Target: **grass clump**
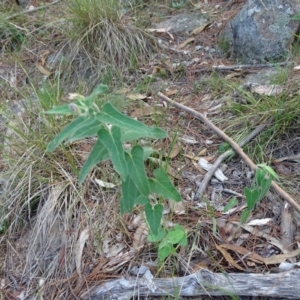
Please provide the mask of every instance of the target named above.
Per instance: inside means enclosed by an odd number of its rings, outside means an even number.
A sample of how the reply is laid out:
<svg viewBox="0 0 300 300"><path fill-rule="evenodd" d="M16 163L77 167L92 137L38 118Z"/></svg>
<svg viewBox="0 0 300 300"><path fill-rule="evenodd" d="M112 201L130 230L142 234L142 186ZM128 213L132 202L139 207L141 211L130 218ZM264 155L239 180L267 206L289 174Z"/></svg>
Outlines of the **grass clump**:
<svg viewBox="0 0 300 300"><path fill-rule="evenodd" d="M69 39L74 44L72 56L74 60L78 53L85 56L90 65L96 66L98 74L102 73L102 77L109 73L115 75L123 75L130 70L135 69L140 61L149 57L153 44L153 39L143 29L139 28L135 25L138 21L136 16L129 16L129 12L125 13L119 0L70 0L68 5L69 13L68 19L71 25Z"/></svg>

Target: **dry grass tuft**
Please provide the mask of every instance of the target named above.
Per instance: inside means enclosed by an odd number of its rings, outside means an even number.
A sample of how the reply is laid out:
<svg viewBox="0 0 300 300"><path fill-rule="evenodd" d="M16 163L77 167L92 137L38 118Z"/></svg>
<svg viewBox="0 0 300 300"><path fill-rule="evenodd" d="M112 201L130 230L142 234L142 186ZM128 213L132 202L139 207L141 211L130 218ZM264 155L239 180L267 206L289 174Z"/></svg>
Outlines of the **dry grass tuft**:
<svg viewBox="0 0 300 300"><path fill-rule="evenodd" d="M17 294L22 292L25 298L37 297L48 299L57 299L63 297L67 299L74 299L72 292L77 293L88 284L80 282L80 274L88 275L98 264L100 259L106 257L102 250L104 240L110 241L111 245L117 243L115 236L120 232L125 232L119 214L118 193L117 189L107 190L97 185L93 178L100 178L104 180L114 180L112 171L109 164L102 168L96 168L91 176L82 187L77 186L78 172L94 141L86 140L64 148L51 154L45 152L47 144L60 129L65 126L67 119L46 116L41 113L42 107L53 106L48 102L52 99L46 91L40 93L36 92L39 98L37 102L31 103L29 99L19 115L6 111L7 130L2 137L1 162L4 169L1 173L0 216L0 226L1 232L0 239L2 246L3 262L2 271L7 275L3 283L8 294ZM88 230L88 238L82 253L78 249L78 244L83 230ZM106 268L110 270L110 274L119 271L110 261ZM123 234L124 246L127 235Z"/></svg>
<svg viewBox="0 0 300 300"><path fill-rule="evenodd" d="M71 59L75 65L80 65L81 72L90 73L90 77L97 77L93 80L96 82L98 78L109 80L116 75L124 75L137 68L138 64L149 57L152 51L154 44L154 39L142 29L136 26L137 21L137 17L129 17L121 5L119 0L105 0L101 1L95 0L70 0L68 14L69 30L68 39L71 45L71 51L70 55Z"/></svg>

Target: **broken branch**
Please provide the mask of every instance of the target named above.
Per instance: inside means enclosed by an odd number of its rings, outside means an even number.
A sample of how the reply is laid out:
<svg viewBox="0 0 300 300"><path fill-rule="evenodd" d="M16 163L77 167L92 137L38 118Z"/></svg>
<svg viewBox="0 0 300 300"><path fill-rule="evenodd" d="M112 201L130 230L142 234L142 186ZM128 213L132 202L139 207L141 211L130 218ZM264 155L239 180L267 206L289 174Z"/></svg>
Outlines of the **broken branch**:
<svg viewBox="0 0 300 300"><path fill-rule="evenodd" d="M159 92L158 96L161 100L166 101L183 110L189 113L199 119L215 132L218 135L224 140L228 142L236 153L238 153L244 160L249 167L254 171L258 168L247 155L246 155L241 147L227 135L222 131L215 125L206 117L202 114L186 106L176 102L172 100L163 94ZM286 192L277 185L275 181L272 181L272 188L285 200L300 213L300 205Z"/></svg>

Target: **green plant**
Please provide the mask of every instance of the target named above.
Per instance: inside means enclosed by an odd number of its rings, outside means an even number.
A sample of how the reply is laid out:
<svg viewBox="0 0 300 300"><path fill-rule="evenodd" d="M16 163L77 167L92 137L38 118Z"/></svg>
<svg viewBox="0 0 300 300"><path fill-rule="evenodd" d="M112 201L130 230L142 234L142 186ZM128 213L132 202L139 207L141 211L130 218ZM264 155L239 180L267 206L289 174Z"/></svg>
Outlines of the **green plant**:
<svg viewBox="0 0 300 300"><path fill-rule="evenodd" d="M0 50L5 50L10 52L15 51L19 51L24 44L26 39L25 40L25 36L22 33L19 26L17 26L10 22L5 20L0 20L0 41L1 47L0 45Z"/></svg>
<svg viewBox="0 0 300 300"><path fill-rule="evenodd" d="M99 85L90 96L86 98L78 94L74 95L76 101L72 103L60 106L47 111L46 114L70 114L76 117L49 143L47 150L51 152L64 142L71 142L93 136L97 136L98 139L90 153L79 174L79 183L82 184L88 174L93 167L103 161L111 160L115 171L119 174L122 185L121 191L122 195L120 202L120 207L121 213L132 212L135 205L144 205L146 220L150 230L149 240L155 242L160 242L159 247L159 260L161 261L167 256L175 251L174 244L187 245L185 230L180 226L176 224L172 230L166 231L161 224L163 217L163 198L167 198L174 201L180 201L181 197L179 193L173 185L165 171L160 168L153 170L154 178L148 178L145 168L144 161L152 154L152 148L138 146L135 141L141 138L150 138L161 139L167 136L165 131L156 127L150 127L123 114L116 110L112 104L107 102L100 108L95 102L96 97L100 94L104 94L107 88L103 85ZM134 142L136 145L129 149L125 149L123 145L126 141L127 144ZM150 201L150 194L158 195L154 201Z"/></svg>
<svg viewBox="0 0 300 300"><path fill-rule="evenodd" d="M292 18L292 20L295 20L300 21L300 13L295 14Z"/></svg>
<svg viewBox="0 0 300 300"><path fill-rule="evenodd" d="M166 257L167 257L172 254L175 254L176 250L175 245L187 246L187 239L185 231L183 227L177 224L175 224L173 229L169 230L166 234L166 230L160 229L156 235L152 233L148 236L148 241L153 242L159 242L158 249L158 258L161 263Z"/></svg>
<svg viewBox="0 0 300 300"><path fill-rule="evenodd" d="M179 9L185 6L186 2L185 0L182 0L177 2L173 1L171 3L171 8Z"/></svg>
<svg viewBox="0 0 300 300"><path fill-rule="evenodd" d="M250 188L246 187L244 188L244 192L246 200L246 205L247 205L246 209L242 212L241 219L241 223L244 224L248 219L252 211L257 203L265 197L274 179L278 179L278 175L274 171L273 169L265 164L260 164L256 166L258 167L255 173L255 180ZM224 209L224 211L227 211L238 204L236 198L232 198L229 202Z"/></svg>

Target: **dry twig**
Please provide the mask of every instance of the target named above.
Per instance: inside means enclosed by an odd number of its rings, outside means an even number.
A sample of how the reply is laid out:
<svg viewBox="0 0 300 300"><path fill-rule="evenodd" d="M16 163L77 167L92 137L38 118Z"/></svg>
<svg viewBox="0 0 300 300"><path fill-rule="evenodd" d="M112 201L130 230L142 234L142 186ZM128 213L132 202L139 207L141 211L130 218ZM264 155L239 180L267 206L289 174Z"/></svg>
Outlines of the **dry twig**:
<svg viewBox="0 0 300 300"><path fill-rule="evenodd" d="M195 196L196 198L201 197L204 193L206 189L209 182L221 163L228 157L233 154L235 152L231 149L221 155L215 162L211 167L208 172L207 172L198 189ZM269 124L269 122L263 123L265 124L260 125L253 130L246 138L242 140L239 144L240 147L243 147L257 135Z"/></svg>
<svg viewBox="0 0 300 300"><path fill-rule="evenodd" d="M186 106L176 102L172 100L163 94L159 92L158 95L161 100L166 101L183 110L191 114L202 121L204 123L223 139L229 143L235 152L239 154L244 160L249 167L254 171L258 168L247 155L246 155L241 147L227 135L216 126L207 118L202 114ZM286 192L277 185L275 181L272 181L272 188L285 200L300 213L300 205Z"/></svg>
<svg viewBox="0 0 300 300"><path fill-rule="evenodd" d="M11 15L5 18L5 20L9 20L14 18L20 15L29 13L37 11L51 6L52 5L53 5L61 1L62 0L56 0L48 4L36 7L32 9L28 9Z"/></svg>
<svg viewBox="0 0 300 300"><path fill-rule="evenodd" d="M227 66L223 65L217 66L212 66L212 67L214 70L225 71L239 70L244 69L263 68L270 68L278 66L283 66L287 64L287 61L284 62L271 64L272 63L260 64L251 64L233 65Z"/></svg>

